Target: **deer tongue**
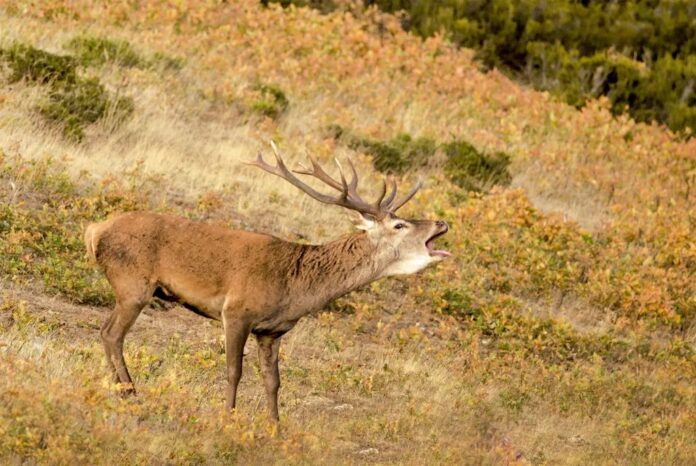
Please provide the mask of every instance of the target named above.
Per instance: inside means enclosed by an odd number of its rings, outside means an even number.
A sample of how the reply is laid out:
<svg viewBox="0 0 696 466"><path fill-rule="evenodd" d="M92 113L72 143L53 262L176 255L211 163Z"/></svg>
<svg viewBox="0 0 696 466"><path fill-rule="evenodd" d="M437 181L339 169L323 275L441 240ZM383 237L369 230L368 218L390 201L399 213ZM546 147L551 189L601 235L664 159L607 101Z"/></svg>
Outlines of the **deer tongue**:
<svg viewBox="0 0 696 466"><path fill-rule="evenodd" d="M452 255L449 251L433 249L435 239L444 234L444 232L435 235L429 239L425 243L430 255L433 256L448 257Z"/></svg>

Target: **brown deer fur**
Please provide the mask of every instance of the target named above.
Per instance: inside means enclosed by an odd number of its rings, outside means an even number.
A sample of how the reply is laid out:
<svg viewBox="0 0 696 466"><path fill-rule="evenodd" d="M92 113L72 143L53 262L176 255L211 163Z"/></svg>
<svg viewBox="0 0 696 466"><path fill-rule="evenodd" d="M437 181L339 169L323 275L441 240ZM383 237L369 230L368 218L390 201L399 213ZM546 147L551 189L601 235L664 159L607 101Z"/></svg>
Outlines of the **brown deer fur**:
<svg viewBox="0 0 696 466"><path fill-rule="evenodd" d="M226 406L230 409L235 407L236 392L242 369L243 347L250 333L258 340L260 362L271 416L278 420L277 393L280 384L278 370L278 352L280 337L292 328L301 317L322 308L331 300L382 277L416 272L450 254L432 249L433 240L447 231L446 222L404 220L385 210L384 215L356 215L359 231L324 245L307 245L285 241L268 235L236 230L174 216L145 212L123 213L87 227L85 234L87 252L100 266L115 291L116 308L100 330L108 361L116 382L122 384L126 393L135 393L123 356L124 337L145 305L155 296L180 303L196 313L223 321L228 379Z"/></svg>

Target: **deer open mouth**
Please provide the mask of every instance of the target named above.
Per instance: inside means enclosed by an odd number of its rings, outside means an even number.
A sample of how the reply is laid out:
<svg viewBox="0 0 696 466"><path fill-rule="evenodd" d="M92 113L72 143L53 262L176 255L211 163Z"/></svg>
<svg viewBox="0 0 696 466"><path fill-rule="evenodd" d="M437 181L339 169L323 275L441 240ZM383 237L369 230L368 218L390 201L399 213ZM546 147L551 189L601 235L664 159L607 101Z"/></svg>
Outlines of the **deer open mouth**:
<svg viewBox="0 0 696 466"><path fill-rule="evenodd" d="M427 240L426 239L425 245L429 252L430 256L444 257L448 257L452 255L449 251L443 250L434 249L434 243L436 239L444 235L448 231L448 227L446 225L443 229L432 236Z"/></svg>

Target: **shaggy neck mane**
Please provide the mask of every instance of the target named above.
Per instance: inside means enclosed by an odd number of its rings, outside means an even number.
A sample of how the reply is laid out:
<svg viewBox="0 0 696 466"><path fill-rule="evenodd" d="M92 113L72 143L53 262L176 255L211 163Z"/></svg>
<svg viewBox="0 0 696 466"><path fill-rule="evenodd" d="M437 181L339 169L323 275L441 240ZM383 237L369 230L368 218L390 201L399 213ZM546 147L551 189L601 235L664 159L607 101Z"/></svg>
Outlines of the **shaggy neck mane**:
<svg viewBox="0 0 696 466"><path fill-rule="evenodd" d="M320 294L324 299L328 300L346 293L374 279L383 266L379 261L376 254L376 247L364 232L358 232L323 245L300 245L293 268L289 277L291 281L314 294Z"/></svg>

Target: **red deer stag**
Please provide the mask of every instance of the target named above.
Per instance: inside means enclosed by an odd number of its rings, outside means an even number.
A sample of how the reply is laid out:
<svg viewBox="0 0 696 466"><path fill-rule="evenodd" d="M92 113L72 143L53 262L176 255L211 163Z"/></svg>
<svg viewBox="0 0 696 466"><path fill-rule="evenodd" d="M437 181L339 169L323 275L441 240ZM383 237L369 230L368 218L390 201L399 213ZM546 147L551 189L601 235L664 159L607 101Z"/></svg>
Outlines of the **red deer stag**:
<svg viewBox="0 0 696 466"><path fill-rule="evenodd" d="M280 338L294 326L301 317L321 309L330 301L368 283L387 276L415 273L451 254L446 251L434 249L434 240L448 231L445 221L408 220L397 217L394 213L415 195L420 183L400 200L396 199L397 184L390 179L391 190L388 196L386 179L377 201L371 203L364 201L357 193L358 175L351 162L352 177L349 183L341 170L340 181L330 176L311 158L311 168L301 167L296 173L313 176L338 192L336 197L317 191L296 177L286 166L273 144L277 165L265 163L260 153L255 161L250 163L289 182L316 200L353 210L358 231L324 245L299 244L282 240L269 235L236 230L174 216L145 212L122 213L88 226L85 233L87 252L100 266L114 290L116 301L115 308L100 330L109 367L124 393L134 393L134 387L123 357L123 339L143 308L153 296L179 303L198 314L222 321L224 329L227 373L226 408L234 409L238 383L242 373L243 348L249 335L253 334L258 342L258 353L270 415L278 421L277 397L279 386L278 357Z"/></svg>

